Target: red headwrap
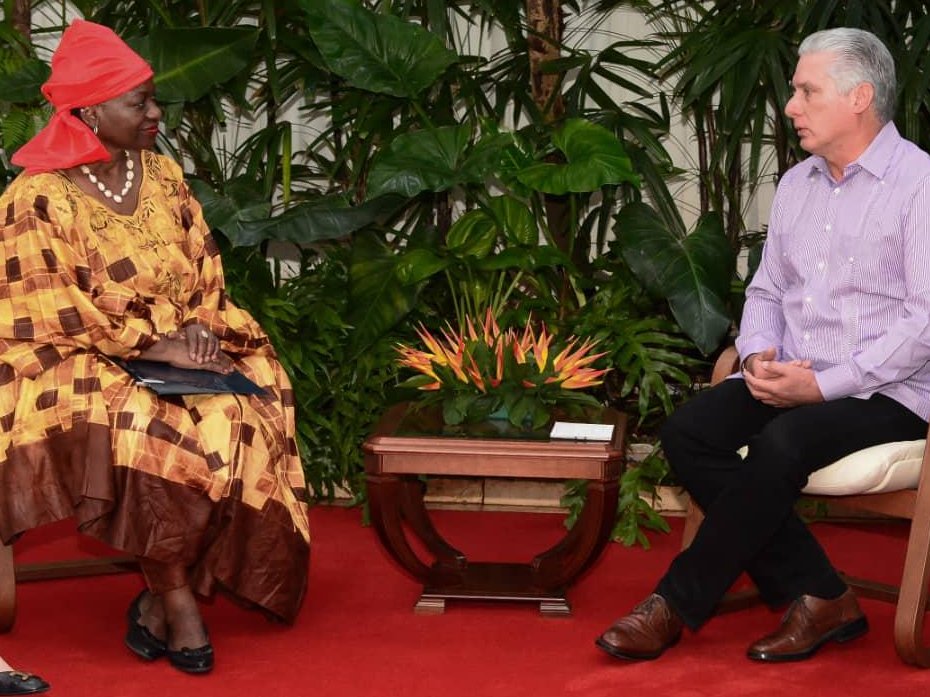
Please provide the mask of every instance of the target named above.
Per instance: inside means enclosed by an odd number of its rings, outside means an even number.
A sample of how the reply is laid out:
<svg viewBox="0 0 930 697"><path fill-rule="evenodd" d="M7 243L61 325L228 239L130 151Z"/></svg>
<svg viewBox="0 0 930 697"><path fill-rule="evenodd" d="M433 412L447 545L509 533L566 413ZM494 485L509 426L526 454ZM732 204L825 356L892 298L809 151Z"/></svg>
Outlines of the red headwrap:
<svg viewBox="0 0 930 697"><path fill-rule="evenodd" d="M91 162L111 160L109 153L89 127L71 113L71 109L99 104L133 89L153 76L152 67L109 28L89 21L75 20L63 33L60 43L51 60L51 76L42 87L42 92L56 110L46 127L15 153L11 161L31 173L63 169Z"/></svg>

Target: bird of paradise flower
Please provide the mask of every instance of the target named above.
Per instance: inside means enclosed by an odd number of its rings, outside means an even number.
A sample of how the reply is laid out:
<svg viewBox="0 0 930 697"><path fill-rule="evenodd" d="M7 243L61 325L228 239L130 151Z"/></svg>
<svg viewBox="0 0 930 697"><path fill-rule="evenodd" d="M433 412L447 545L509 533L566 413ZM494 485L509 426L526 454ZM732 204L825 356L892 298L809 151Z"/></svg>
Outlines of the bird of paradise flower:
<svg viewBox="0 0 930 697"><path fill-rule="evenodd" d="M494 414L505 413L512 424L522 428L540 428L549 421L554 407L601 406L593 396L581 391L601 384L608 369L598 369L593 364L606 353L591 353L597 342L590 339L581 341L574 335L559 343L543 322L536 328L531 318L521 330L510 328L502 331L490 308L476 326L470 317L457 330L447 323L438 337L421 325L416 331L425 349L398 344L399 364L418 373L403 384L429 393L424 402L442 402L444 423L455 424L484 420Z"/></svg>

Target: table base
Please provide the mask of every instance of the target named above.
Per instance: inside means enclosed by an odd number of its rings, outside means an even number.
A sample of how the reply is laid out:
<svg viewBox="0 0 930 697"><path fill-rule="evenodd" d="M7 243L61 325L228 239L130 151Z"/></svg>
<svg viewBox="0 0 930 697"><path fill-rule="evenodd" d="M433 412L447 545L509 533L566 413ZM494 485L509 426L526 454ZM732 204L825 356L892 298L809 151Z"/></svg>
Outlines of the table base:
<svg viewBox="0 0 930 697"><path fill-rule="evenodd" d="M421 596L414 607L414 612L418 614L443 614L446 600L520 601L538 603L540 614L549 617L566 617L571 615L571 608L565 593L565 588L550 590L539 588L534 579L536 572L531 565L518 563L468 562L467 567L459 571L459 576L453 580L446 579L436 582L426 582ZM436 571L440 577L448 574L447 570L437 566Z"/></svg>
<svg viewBox="0 0 930 697"><path fill-rule="evenodd" d="M543 616L568 616L571 611L564 592L596 561L610 537L617 509L619 476L623 468L625 443L625 416L610 409L600 415L615 426L611 442L585 442L409 436L395 435L407 406L399 405L388 412L365 444L366 478L371 523L385 549L404 571L424 586L414 612L436 614L444 612L446 599L537 602ZM463 552L451 545L437 530L423 501L425 486L423 475L559 480L586 479L586 501L573 527L554 545L530 558L529 563L470 561Z"/></svg>

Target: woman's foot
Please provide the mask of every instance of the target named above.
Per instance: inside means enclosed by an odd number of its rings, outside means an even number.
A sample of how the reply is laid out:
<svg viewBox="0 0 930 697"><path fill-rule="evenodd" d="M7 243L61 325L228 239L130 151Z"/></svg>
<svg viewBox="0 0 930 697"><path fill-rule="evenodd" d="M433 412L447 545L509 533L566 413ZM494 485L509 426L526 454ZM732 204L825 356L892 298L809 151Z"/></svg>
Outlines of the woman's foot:
<svg viewBox="0 0 930 697"><path fill-rule="evenodd" d="M45 692L51 687L48 683L36 675L21 672L15 671L4 671L0 672L0 695L4 696L9 695L21 695L36 694Z"/></svg>
<svg viewBox="0 0 930 697"><path fill-rule="evenodd" d="M164 620L167 626L167 655L172 665L180 670L190 673L208 673L213 667L214 661L213 650L195 598L189 586L185 586L165 593L161 596L164 612Z"/></svg>
<svg viewBox="0 0 930 697"><path fill-rule="evenodd" d="M0 657L0 696L13 695L24 695L41 693L47 691L50 685L39 676L15 670L4 660Z"/></svg>
<svg viewBox="0 0 930 697"><path fill-rule="evenodd" d="M127 630L124 642L128 648L141 658L145 660L155 660L166 654L167 650L165 639L167 629L161 599L144 590L136 597L127 610Z"/></svg>

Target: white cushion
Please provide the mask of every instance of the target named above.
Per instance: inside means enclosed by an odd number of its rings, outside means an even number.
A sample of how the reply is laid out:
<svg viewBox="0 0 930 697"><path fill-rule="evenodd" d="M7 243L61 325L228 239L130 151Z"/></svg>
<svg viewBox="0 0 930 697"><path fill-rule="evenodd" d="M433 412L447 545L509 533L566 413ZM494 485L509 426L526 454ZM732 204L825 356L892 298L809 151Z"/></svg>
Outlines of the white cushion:
<svg viewBox="0 0 930 697"><path fill-rule="evenodd" d="M804 492L810 494L839 495L881 493L917 487L926 439L880 444L854 452L811 474ZM739 451L745 457L746 447Z"/></svg>

